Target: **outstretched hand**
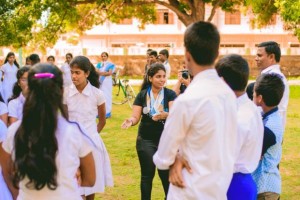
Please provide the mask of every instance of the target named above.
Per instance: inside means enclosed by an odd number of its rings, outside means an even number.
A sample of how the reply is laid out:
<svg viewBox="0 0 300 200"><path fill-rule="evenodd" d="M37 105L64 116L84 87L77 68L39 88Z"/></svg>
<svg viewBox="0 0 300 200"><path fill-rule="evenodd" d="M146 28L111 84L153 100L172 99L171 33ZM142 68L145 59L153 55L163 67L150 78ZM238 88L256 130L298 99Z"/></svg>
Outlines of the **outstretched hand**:
<svg viewBox="0 0 300 200"><path fill-rule="evenodd" d="M169 176L169 182L174 185L178 187L183 188L186 186L183 179L182 174L182 169L185 168L186 168L189 173L192 173L192 170L188 162L182 157L178 155L179 156L176 156L174 164L170 167Z"/></svg>
<svg viewBox="0 0 300 200"><path fill-rule="evenodd" d="M127 119L122 123L121 128L123 129L127 129L132 126L132 120L128 119Z"/></svg>

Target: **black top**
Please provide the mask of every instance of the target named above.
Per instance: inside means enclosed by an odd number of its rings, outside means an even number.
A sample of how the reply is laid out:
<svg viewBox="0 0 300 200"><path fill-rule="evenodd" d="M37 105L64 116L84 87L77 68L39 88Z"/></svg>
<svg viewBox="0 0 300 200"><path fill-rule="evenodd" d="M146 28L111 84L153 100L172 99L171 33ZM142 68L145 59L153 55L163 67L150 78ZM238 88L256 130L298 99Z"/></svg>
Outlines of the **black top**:
<svg viewBox="0 0 300 200"><path fill-rule="evenodd" d="M147 140L152 140L158 143L164 127L164 122L166 121L156 121L152 120L152 117L148 114L144 114L142 111L142 118L139 127L138 131L138 135ZM176 93L174 91L167 88L164 88L164 111L169 112L169 103L170 101L174 101L176 97ZM142 108L147 107L147 100L146 102L147 96L147 89L143 89L137 96L134 102L134 105L141 106Z"/></svg>

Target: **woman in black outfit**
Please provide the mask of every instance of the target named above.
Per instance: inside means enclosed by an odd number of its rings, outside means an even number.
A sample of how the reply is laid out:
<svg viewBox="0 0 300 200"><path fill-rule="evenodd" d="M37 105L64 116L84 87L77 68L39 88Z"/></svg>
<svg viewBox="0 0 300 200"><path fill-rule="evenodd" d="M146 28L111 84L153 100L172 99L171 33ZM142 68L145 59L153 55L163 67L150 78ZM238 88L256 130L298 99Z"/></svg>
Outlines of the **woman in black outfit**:
<svg viewBox="0 0 300 200"><path fill-rule="evenodd" d="M150 200L151 198L152 183L155 173L155 166L152 159L153 156L157 150L159 141L164 128L165 121L168 116L169 110L176 96L175 92L164 87L166 80L166 72L164 66L161 64L156 63L151 65L143 82L141 89L134 102L132 116L124 121L121 128L128 128L131 126L138 124L142 115L141 122L139 126L136 147L139 159L141 170L141 200ZM157 170L162 183L166 197L168 192L169 184L168 178L169 172L168 170Z"/></svg>

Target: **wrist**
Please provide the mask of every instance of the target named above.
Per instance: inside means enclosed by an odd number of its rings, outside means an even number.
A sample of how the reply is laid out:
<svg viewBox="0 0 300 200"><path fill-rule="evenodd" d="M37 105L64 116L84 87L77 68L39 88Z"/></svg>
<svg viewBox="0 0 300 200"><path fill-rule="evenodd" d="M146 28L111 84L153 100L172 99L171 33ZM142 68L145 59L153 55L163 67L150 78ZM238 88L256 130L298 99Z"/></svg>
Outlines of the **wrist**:
<svg viewBox="0 0 300 200"><path fill-rule="evenodd" d="M129 119L130 123L131 121L131 126L135 125L134 124L132 119Z"/></svg>

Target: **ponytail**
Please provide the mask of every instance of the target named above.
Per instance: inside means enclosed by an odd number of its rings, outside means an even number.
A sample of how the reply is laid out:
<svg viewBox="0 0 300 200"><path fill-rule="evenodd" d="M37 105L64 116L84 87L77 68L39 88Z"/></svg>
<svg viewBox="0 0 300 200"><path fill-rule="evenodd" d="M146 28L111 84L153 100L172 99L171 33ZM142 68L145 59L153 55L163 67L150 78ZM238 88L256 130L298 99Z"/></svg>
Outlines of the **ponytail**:
<svg viewBox="0 0 300 200"><path fill-rule="evenodd" d="M90 72L88 78L87 78L91 84L92 85L97 88L100 88L99 74L97 73L94 66L93 65L92 63L91 65Z"/></svg>
<svg viewBox="0 0 300 200"><path fill-rule="evenodd" d="M20 126L17 131L14 139L15 153L15 158L14 165L16 172L14 175L14 182L15 186L26 177L30 180L26 183L26 187L30 188L34 187L36 190L40 190L46 186L51 190L55 190L58 185L56 177L57 175L57 168L55 160L58 149L58 144L55 133L57 128L58 114L61 113L66 118L62 103L63 85L62 73L58 68L49 64L38 64L29 71L28 78L28 82L29 92L24 105L23 112L23 118ZM45 76L45 74L49 74L52 76Z"/></svg>

